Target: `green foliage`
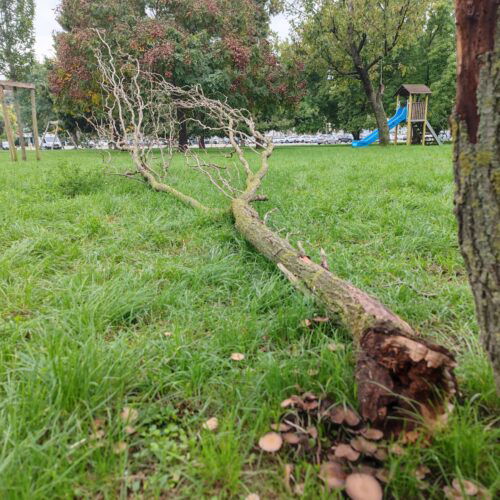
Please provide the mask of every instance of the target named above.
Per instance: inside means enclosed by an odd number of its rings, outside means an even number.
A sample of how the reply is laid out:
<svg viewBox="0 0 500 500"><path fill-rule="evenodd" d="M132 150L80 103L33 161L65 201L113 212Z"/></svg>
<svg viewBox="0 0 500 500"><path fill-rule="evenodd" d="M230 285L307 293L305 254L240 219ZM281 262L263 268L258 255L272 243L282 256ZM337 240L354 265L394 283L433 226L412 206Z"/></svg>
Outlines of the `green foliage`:
<svg viewBox="0 0 500 500"><path fill-rule="evenodd" d="M22 80L28 71L34 59L34 30L33 26L34 12L34 0L0 0L0 73L12 80Z"/></svg>
<svg viewBox="0 0 500 500"><path fill-rule="evenodd" d="M165 195L154 193L141 184L114 176L104 177L99 151L46 151L38 164L30 151L27 164L11 165L7 152L0 152L0 426L4 442L0 450L0 496L5 499L131 496L193 498L235 498L258 492L262 498L289 496L282 481L282 462L289 456L268 457L255 450L259 438L281 414L280 402L300 387L355 404L354 354L348 333L333 325L322 325L313 331L303 328L303 320L324 313L309 300L296 292L278 271L235 233L230 218L213 219L197 213ZM314 260L324 247L335 272L375 295L422 332L457 352L459 382L463 393L449 424L429 446L412 445L404 456L390 459L394 477L386 494L398 498L441 497L440 485L458 476L484 484L498 497L498 404L490 366L480 345L470 290L457 243L450 148L396 147L359 150L327 146L276 148L264 189L270 200L257 207L262 214L277 206L267 222L295 242L300 239ZM210 206L220 206L223 197L204 179L182 166L180 157L172 166L172 181ZM312 499L327 497L315 466L299 461L294 473ZM56 187L60 180L73 176L76 168L78 178L97 177L96 183L73 196ZM423 493L416 487L415 468L423 463L432 469L430 489ZM139 412L128 433L121 414L125 406ZM111 153L116 163L129 168L128 153ZM216 433L201 428L214 415L220 422ZM238 364L229 359L232 352L243 352L247 358ZM330 352L328 344L344 344L344 350Z"/></svg>

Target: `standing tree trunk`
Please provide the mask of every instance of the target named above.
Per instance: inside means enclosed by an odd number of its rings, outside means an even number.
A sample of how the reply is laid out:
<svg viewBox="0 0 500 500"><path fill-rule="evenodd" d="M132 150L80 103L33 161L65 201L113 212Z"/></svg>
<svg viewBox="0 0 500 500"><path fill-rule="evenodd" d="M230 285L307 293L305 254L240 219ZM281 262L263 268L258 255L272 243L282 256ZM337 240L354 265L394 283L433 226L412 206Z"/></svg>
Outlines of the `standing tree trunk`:
<svg viewBox="0 0 500 500"><path fill-rule="evenodd" d="M458 67L456 108L452 120L454 139L454 170L456 186L455 207L459 228L459 240L475 301L477 318L481 332L483 344L490 358L494 370L497 389L500 393L500 56L498 0L456 0L457 48Z"/></svg>
<svg viewBox="0 0 500 500"><path fill-rule="evenodd" d="M178 142L178 147L180 152L186 152L188 149L188 138L187 123L185 117L185 112L182 110L178 110L179 131Z"/></svg>
<svg viewBox="0 0 500 500"><path fill-rule="evenodd" d="M375 90L371 81L368 71L363 67L356 65L356 70L362 83L363 88L368 98L374 113L379 132L379 142L383 145L390 145L390 134L387 119L382 100L382 95L380 90Z"/></svg>

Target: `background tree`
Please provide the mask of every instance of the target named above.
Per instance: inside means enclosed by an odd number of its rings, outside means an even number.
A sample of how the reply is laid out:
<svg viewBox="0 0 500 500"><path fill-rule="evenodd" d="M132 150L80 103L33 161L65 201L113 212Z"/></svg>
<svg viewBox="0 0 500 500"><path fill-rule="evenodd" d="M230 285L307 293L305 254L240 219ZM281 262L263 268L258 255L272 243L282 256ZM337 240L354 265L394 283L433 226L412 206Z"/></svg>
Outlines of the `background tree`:
<svg viewBox="0 0 500 500"><path fill-rule="evenodd" d="M379 1L373 0L302 0L301 4L303 9L298 18L298 32L308 53L309 59L320 62L328 68L328 74L341 78L354 78L360 82L367 99L371 106L380 134L380 143L389 144L389 132L383 99L384 86L377 71L380 65L396 49L414 42L420 29L424 24L426 11L431 1L416 2L412 0Z"/></svg>
<svg viewBox="0 0 500 500"><path fill-rule="evenodd" d="M454 167L456 187L455 206L459 229L459 240L475 301L476 311L485 349L488 353L493 366L498 391L500 392L500 20L498 0L456 0L458 69L457 78L457 101L452 123L455 142L454 155Z"/></svg>
<svg viewBox="0 0 500 500"><path fill-rule="evenodd" d="M280 102L293 99L297 92L296 85L289 84L291 76L298 73L281 65L269 40L269 16L278 3L267 0L246 0L240 3L227 0L172 0L142 1L134 0L101 2L97 0L90 0L84 3L74 0L62 0L59 21L65 31L56 38L56 63L51 78L52 87L59 107L74 114L85 113L100 106L100 90L95 78L96 63L92 52L96 42L96 28L102 30L112 47L126 47L129 53L176 85L200 85L209 96L226 96L233 103L249 108L263 120L270 118ZM186 145L188 133L185 126L181 126L178 142Z"/></svg>
<svg viewBox="0 0 500 500"><path fill-rule="evenodd" d="M0 0L0 74L3 74L6 78L14 80L22 80L32 63L34 58L34 30L33 26L34 12L34 0Z"/></svg>

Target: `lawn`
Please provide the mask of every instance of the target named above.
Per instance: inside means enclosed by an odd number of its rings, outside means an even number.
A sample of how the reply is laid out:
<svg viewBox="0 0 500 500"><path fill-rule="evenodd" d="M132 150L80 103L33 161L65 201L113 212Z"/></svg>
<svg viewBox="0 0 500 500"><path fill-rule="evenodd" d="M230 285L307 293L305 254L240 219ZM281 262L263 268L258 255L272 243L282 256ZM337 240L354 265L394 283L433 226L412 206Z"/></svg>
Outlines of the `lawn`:
<svg viewBox="0 0 500 500"><path fill-rule="evenodd" d="M152 192L142 184L106 174L99 151L43 152L43 161L11 164L7 152L0 152L0 452L0 497L8 499L142 497L147 498L243 498L253 492L267 499L289 497L283 481L284 463L295 462L295 478L304 485L304 498L330 498L317 476L317 467L282 451L276 456L260 453L255 443L281 415L280 401L302 389L329 394L336 400L357 404L353 372L354 354L346 331L332 323L322 324L310 331L303 320L323 313L311 300L297 293L273 265L254 252L234 230L229 216L204 216L163 194ZM461 394L447 427L437 433L431 445L418 443L387 462L394 477L386 491L395 498L442 498L442 486L459 477L482 483L495 495L500 487L498 409L492 374L479 342L471 294L458 248L452 202L451 147L372 147L362 150L325 146L276 149L264 190L271 200L258 206L262 214L277 206L268 223L295 242L300 241L314 259L324 247L334 272L375 295L420 330L458 353ZM170 182L193 193L210 206L218 206L224 199L207 181L176 164ZM423 463L432 470L426 491L420 491L414 469ZM203 430L203 423L213 416L220 422L217 431ZM113 160L126 166L129 156L117 153ZM243 361L230 360L234 351L246 355ZM330 350L332 342L345 348Z"/></svg>

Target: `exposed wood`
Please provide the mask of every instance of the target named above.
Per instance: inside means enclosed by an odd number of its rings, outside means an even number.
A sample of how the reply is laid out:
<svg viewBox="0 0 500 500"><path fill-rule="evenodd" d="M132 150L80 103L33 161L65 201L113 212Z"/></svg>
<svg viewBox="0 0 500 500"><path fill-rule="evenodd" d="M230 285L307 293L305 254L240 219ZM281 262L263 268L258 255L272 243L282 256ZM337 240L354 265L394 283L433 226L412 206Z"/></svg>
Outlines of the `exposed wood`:
<svg viewBox="0 0 500 500"><path fill-rule="evenodd" d="M426 146L425 145L426 131L427 120L428 110L428 95L426 95L425 98L425 106L424 119L423 126L422 141L422 145ZM439 145L439 140L438 143Z"/></svg>
<svg viewBox="0 0 500 500"><path fill-rule="evenodd" d="M411 116L412 118L412 95L410 94L408 98L408 102L407 104L408 108L407 113L407 145L411 145L412 131Z"/></svg>
<svg viewBox="0 0 500 500"><path fill-rule="evenodd" d="M499 3L495 0L456 0L457 46L457 95L455 112L452 118L452 126L454 141L455 209L458 222L460 246L474 297L477 317L483 345L492 363L497 389L500 394L500 35L500 24Z"/></svg>
<svg viewBox="0 0 500 500"><path fill-rule="evenodd" d="M0 99L2 104L2 108L4 117L4 121L5 129L9 145L10 156L12 161L17 161L17 151L15 146L15 142L12 128L8 112L8 108L5 100L5 96L4 89L2 85L0 85Z"/></svg>
<svg viewBox="0 0 500 500"><path fill-rule="evenodd" d="M396 125L394 135L394 142L397 147L398 144L398 137L399 125ZM400 99L399 95L397 95L396 104L396 111L399 109L400 105Z"/></svg>
<svg viewBox="0 0 500 500"><path fill-rule="evenodd" d="M38 128L37 118L36 105L36 100L35 91L33 88L30 93L31 95L31 100L32 120L33 136L34 144L36 152L36 158L38 161L41 160L39 140L38 133L39 133Z"/></svg>
<svg viewBox="0 0 500 500"><path fill-rule="evenodd" d="M30 83L20 82L9 80L0 80L0 86L1 86L9 88L16 88L31 89L35 90L35 85Z"/></svg>
<svg viewBox="0 0 500 500"><path fill-rule="evenodd" d="M262 254L277 264L298 290L306 290L332 314L337 315L353 336L357 350L357 362L356 375L361 414L370 421L389 430L398 430L404 411L433 415L441 410L440 405L444 402L439 398L453 395L456 391L456 383L453 375L454 359L449 351L424 339L404 321L375 299L346 281L339 278L295 249L289 242L281 238L267 227L246 200L238 198L231 203L236 229Z"/></svg>
<svg viewBox="0 0 500 500"><path fill-rule="evenodd" d="M21 152L22 160L26 162L26 147L24 135L23 130L23 125L21 113L17 93L17 87L13 87L14 102L14 106L16 114L18 129L18 134L21 148Z"/></svg>

